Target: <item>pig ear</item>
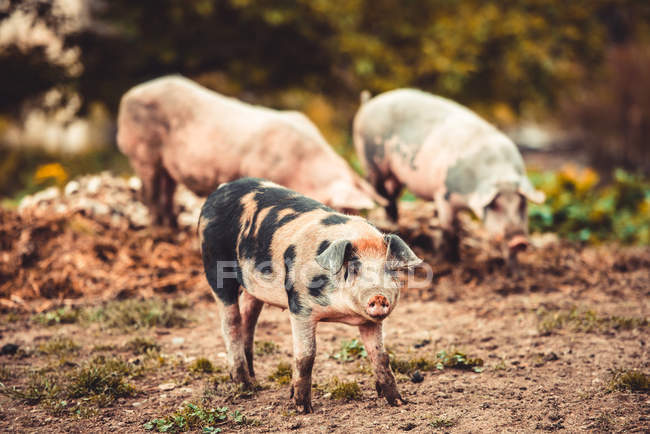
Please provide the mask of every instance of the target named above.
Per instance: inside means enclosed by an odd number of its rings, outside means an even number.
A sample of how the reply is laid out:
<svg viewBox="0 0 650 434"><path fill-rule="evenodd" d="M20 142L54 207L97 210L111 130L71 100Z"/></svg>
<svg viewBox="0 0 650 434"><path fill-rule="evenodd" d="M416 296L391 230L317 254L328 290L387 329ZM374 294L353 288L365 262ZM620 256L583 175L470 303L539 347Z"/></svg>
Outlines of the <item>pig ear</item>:
<svg viewBox="0 0 650 434"><path fill-rule="evenodd" d="M346 240L338 240L334 242L324 251L315 258L316 262L323 268L328 270L334 274L337 274L340 270L343 264L350 254L352 249L352 245L350 241Z"/></svg>
<svg viewBox="0 0 650 434"><path fill-rule="evenodd" d="M388 245L387 252L386 261L389 269L395 270L413 267L422 263L422 259L418 258L405 242L398 236L393 234L392 234L384 235L384 238Z"/></svg>
<svg viewBox="0 0 650 434"><path fill-rule="evenodd" d="M490 187L489 189L485 189L471 193L468 197L467 202L468 206L474 213L479 219L483 220L485 216L485 207L491 203L494 199L498 193L498 189L495 187Z"/></svg>
<svg viewBox="0 0 650 434"><path fill-rule="evenodd" d="M535 189L528 178L524 178L521 183L519 187L519 192L525 197L529 200L535 203L540 204L545 201L545 194L541 191Z"/></svg>

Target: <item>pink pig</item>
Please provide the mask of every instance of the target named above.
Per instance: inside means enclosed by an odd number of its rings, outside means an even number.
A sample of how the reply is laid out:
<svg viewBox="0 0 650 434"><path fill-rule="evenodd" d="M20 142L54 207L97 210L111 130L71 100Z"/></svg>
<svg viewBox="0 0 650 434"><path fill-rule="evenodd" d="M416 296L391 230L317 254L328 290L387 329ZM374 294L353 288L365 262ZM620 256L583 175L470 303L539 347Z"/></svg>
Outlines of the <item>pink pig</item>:
<svg viewBox="0 0 650 434"><path fill-rule="evenodd" d="M500 244L511 259L516 259L516 253L526 247L528 230L527 201L540 202L544 200L544 194L535 190L526 175L523 160L515 144L506 136L470 110L450 100L413 89L398 89L381 94L368 101L370 95L362 96L362 104L354 119L354 139L356 150L366 169L368 178L378 193L388 199L387 214L392 220L397 221L397 199L404 185L421 198L435 201L441 225L446 236L449 260L458 260L458 230L457 211L468 207L483 221L486 229L494 241Z"/></svg>
<svg viewBox="0 0 650 434"><path fill-rule="evenodd" d="M328 144L316 127L307 117L297 111L280 111L252 105L213 92L182 76L167 76L135 86L123 96L119 109L117 142L120 150L127 155L133 168L143 183L143 199L150 209L155 224L177 225L173 209L173 196L177 183L182 183L197 195L206 196L220 184L245 176L262 177L302 193L336 209L350 211L372 208L375 200L382 204L383 199L360 177L347 164Z"/></svg>

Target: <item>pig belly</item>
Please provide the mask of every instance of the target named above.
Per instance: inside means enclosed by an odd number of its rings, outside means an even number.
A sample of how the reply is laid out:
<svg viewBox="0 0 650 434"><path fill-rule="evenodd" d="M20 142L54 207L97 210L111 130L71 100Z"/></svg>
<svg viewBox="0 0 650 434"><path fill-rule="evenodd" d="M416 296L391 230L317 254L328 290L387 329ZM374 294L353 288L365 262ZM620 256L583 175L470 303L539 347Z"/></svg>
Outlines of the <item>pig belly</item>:
<svg viewBox="0 0 650 434"><path fill-rule="evenodd" d="M262 301L267 304L282 308L288 308L288 297L284 285L284 276L276 271L270 275L265 275L259 272L254 272L254 261L250 260L239 260L245 291L257 299Z"/></svg>
<svg viewBox="0 0 650 434"><path fill-rule="evenodd" d="M204 196L210 193L220 184L238 178L239 157L223 151L224 146L213 143L207 148L196 144L187 146L169 146L164 149L162 154L163 164L173 178L196 194Z"/></svg>

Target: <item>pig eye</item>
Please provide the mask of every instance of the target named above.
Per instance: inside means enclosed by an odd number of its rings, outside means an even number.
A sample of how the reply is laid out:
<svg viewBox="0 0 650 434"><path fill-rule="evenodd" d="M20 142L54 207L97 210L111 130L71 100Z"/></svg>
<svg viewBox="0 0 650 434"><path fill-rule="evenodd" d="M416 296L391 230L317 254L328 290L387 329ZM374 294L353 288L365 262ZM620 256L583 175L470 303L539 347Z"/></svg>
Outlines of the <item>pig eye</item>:
<svg viewBox="0 0 650 434"><path fill-rule="evenodd" d="M488 204L488 208L494 211L498 212L500 210L500 206L497 202L496 200L492 202L491 202L489 206Z"/></svg>
<svg viewBox="0 0 650 434"><path fill-rule="evenodd" d="M348 265L345 271L344 279L347 280L349 276L351 277L355 277L360 273L361 267L361 263L358 259L353 259L348 262Z"/></svg>
<svg viewBox="0 0 650 434"><path fill-rule="evenodd" d="M527 204L525 199L521 198L523 199L520 199L519 207L519 211L523 216L526 212Z"/></svg>

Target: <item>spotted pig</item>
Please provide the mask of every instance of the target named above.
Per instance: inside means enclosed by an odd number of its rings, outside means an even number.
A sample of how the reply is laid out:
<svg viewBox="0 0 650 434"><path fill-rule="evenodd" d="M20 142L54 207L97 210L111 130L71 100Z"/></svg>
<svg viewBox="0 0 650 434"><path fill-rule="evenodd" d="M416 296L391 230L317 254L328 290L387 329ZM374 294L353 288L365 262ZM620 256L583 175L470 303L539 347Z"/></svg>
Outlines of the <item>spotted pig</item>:
<svg viewBox="0 0 650 434"><path fill-rule="evenodd" d="M315 327L319 321L341 322L358 327L364 344L375 371L377 391L393 406L403 401L398 391L383 344L382 321L391 313L399 299L400 287L395 277L396 271L417 265L422 262L398 236L383 234L361 217L341 214L314 200L265 180L244 178L222 185L208 197L201 211L199 229L202 256L207 279L219 303L223 334L233 380L248 386L254 381L253 348L255 325L264 303L288 309L292 329L294 362L291 393L296 405L304 412L311 412L311 374L316 351Z"/></svg>
<svg viewBox="0 0 650 434"><path fill-rule="evenodd" d="M523 160L516 146L507 136L466 108L450 100L413 89L399 89L381 94L369 100L369 94L362 94L362 104L354 119L354 141L357 152L376 191L388 199L387 214L395 222L398 216L397 199L404 185L420 198L435 200L439 218L447 239L450 259L458 260L458 230L457 211L468 207L482 220L493 241L501 245L510 258L527 245L528 222L527 217L527 200L542 202L545 196L534 189L526 175Z"/></svg>
<svg viewBox="0 0 650 434"><path fill-rule="evenodd" d="M199 196L206 196L222 183L248 176L265 178L295 190L340 210L360 210L374 207L373 199L380 203L384 200L331 148L313 123L304 115L295 111L280 111L252 105L213 92L182 76L167 76L135 86L123 96L119 107L117 143L142 181L143 200L149 207L155 224L176 225L172 196L179 182Z"/></svg>

